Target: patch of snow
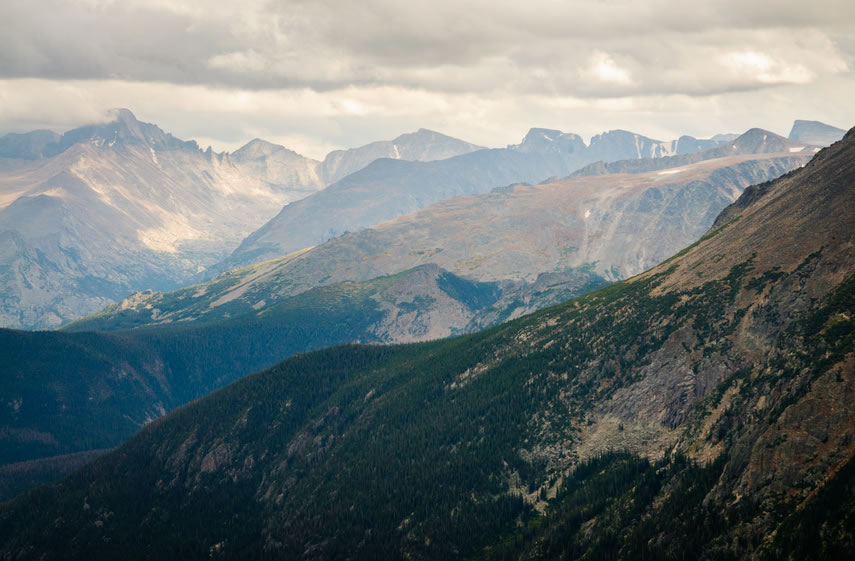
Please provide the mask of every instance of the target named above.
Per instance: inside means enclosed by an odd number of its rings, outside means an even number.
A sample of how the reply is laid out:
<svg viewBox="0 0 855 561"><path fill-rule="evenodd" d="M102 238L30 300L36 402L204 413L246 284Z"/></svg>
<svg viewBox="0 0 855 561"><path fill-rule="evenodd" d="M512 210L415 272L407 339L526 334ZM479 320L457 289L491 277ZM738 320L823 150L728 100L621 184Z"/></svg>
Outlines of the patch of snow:
<svg viewBox="0 0 855 561"><path fill-rule="evenodd" d="M393 144L392 146L394 153L393 159L401 159L400 153L398 148L396 144Z"/></svg>
<svg viewBox="0 0 855 561"><path fill-rule="evenodd" d="M678 168L678 169L663 170L663 171L658 172L658 175L669 175L683 172L686 169L682 169Z"/></svg>
<svg viewBox="0 0 855 561"><path fill-rule="evenodd" d="M551 142L554 140L546 134L544 133L542 133L542 136L547 140Z"/></svg>
<svg viewBox="0 0 855 561"><path fill-rule="evenodd" d="M149 148L151 154L152 160L154 164L159 166L159 164L155 151L152 149L154 148Z"/></svg>
<svg viewBox="0 0 855 561"><path fill-rule="evenodd" d="M802 146L797 146L795 147L789 147L788 151L792 153L801 151L806 147Z"/></svg>
<svg viewBox="0 0 855 561"><path fill-rule="evenodd" d="M590 209L587 209L584 214L584 216L586 219L590 217L591 211Z"/></svg>

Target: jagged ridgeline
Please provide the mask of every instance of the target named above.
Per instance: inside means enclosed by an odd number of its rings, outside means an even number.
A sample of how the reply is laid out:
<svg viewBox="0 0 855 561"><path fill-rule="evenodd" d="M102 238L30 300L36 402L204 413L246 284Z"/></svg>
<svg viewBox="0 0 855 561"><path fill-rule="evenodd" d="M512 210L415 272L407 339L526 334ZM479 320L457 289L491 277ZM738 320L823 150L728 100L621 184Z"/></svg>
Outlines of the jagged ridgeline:
<svg viewBox="0 0 855 561"><path fill-rule="evenodd" d="M0 517L1 556L10 559L729 559L843 559L855 555L853 533L855 427L850 409L855 388L855 130L819 154L807 165L771 183L749 189L702 240L647 273L479 334L424 344L385 347L347 346L301 355L238 382L150 424L132 440L58 484L36 490L3 507Z"/></svg>

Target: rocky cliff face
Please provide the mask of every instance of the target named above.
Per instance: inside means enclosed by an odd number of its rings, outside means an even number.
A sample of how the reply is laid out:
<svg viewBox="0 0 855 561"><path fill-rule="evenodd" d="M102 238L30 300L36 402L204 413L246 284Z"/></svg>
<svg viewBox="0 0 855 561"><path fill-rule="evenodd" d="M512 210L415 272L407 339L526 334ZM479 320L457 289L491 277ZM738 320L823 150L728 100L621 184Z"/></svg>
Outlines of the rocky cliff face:
<svg viewBox="0 0 855 561"><path fill-rule="evenodd" d="M573 176L592 176L610 173L640 173L675 168L713 159L752 154L790 153L811 156L819 150L819 145L809 144L792 141L762 129L754 128L741 135L736 136L727 142L714 142L712 147L684 152L678 148L676 153L658 158L636 159L628 159L612 162L598 161L574 172ZM705 146L705 144L694 144L682 137L683 146Z"/></svg>
<svg viewBox="0 0 855 561"><path fill-rule="evenodd" d="M847 528L852 515L855 431L850 405L855 387L855 232L855 134L855 130L804 167L774 182L724 224L653 270L578 299L476 335L423 345L338 348L302 356L244 380L154 423L122 448L62 482L4 507L0 516L3 554L8 558L108 558L121 548L135 558L251 557L337 559L484 557L488 559L637 558L848 558L855 552Z"/></svg>

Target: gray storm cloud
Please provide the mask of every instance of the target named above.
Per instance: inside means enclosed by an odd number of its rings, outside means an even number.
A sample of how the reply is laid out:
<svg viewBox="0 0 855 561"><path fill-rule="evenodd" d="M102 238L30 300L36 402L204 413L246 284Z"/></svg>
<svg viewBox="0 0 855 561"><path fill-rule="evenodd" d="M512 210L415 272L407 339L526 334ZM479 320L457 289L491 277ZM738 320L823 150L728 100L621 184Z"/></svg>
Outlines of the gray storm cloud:
<svg viewBox="0 0 855 561"><path fill-rule="evenodd" d="M690 1L436 0L422 3L393 0L333 1L209 0L5 0L0 3L0 132L40 127L60 129L93 120L108 107L125 106L181 135L198 137L224 149L259 135L321 156L327 148L353 145L427 125L487 146L518 140L528 126L564 127L580 134L593 134L611 127L639 127L641 132L654 135L713 133L753 125L786 128L793 118L824 118L842 127L855 117L847 102L855 85L855 4L849 0Z"/></svg>
<svg viewBox="0 0 855 561"><path fill-rule="evenodd" d="M778 84L807 82L819 75L848 71L852 58L835 38L850 35L855 27L855 3L840 1L813 2L808 10L802 2L622 2L533 0L528 2L437 1L422 3L376 0L357 2L153 2L33 1L7 0L0 8L0 76L8 78L116 79L268 89L306 87L318 90L338 89L348 85L397 85L443 91L486 91L527 92L548 90L551 94L596 97L659 93L705 94Z"/></svg>

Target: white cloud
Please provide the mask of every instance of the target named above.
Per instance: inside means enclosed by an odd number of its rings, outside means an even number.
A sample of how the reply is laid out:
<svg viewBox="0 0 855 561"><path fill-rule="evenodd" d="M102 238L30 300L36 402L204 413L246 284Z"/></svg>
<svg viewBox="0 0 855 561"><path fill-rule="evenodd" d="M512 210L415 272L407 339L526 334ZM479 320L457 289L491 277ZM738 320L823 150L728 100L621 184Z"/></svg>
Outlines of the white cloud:
<svg viewBox="0 0 855 561"><path fill-rule="evenodd" d="M815 118L845 127L855 116L843 91L852 92L855 54L855 5L851 0L816 0L809 8L796 0L719 1L539 0L435 0L427 4L389 0L59 0L5 0L0 3L0 132L39 125L63 130L98 118L108 107L125 106L183 137L203 137L222 149L258 136L288 140L293 148L317 156L329 147L346 147L422 127L435 128L485 145L516 143L529 126L549 126L588 135L619 127L661 137L683 133L708 134L756 125L783 130L793 118Z"/></svg>
<svg viewBox="0 0 855 561"><path fill-rule="evenodd" d="M595 51L590 58L589 65L580 72L581 78L589 80L594 80L602 82L614 84L620 86L628 86L632 84L632 80L629 71L619 66L609 54L601 51Z"/></svg>

